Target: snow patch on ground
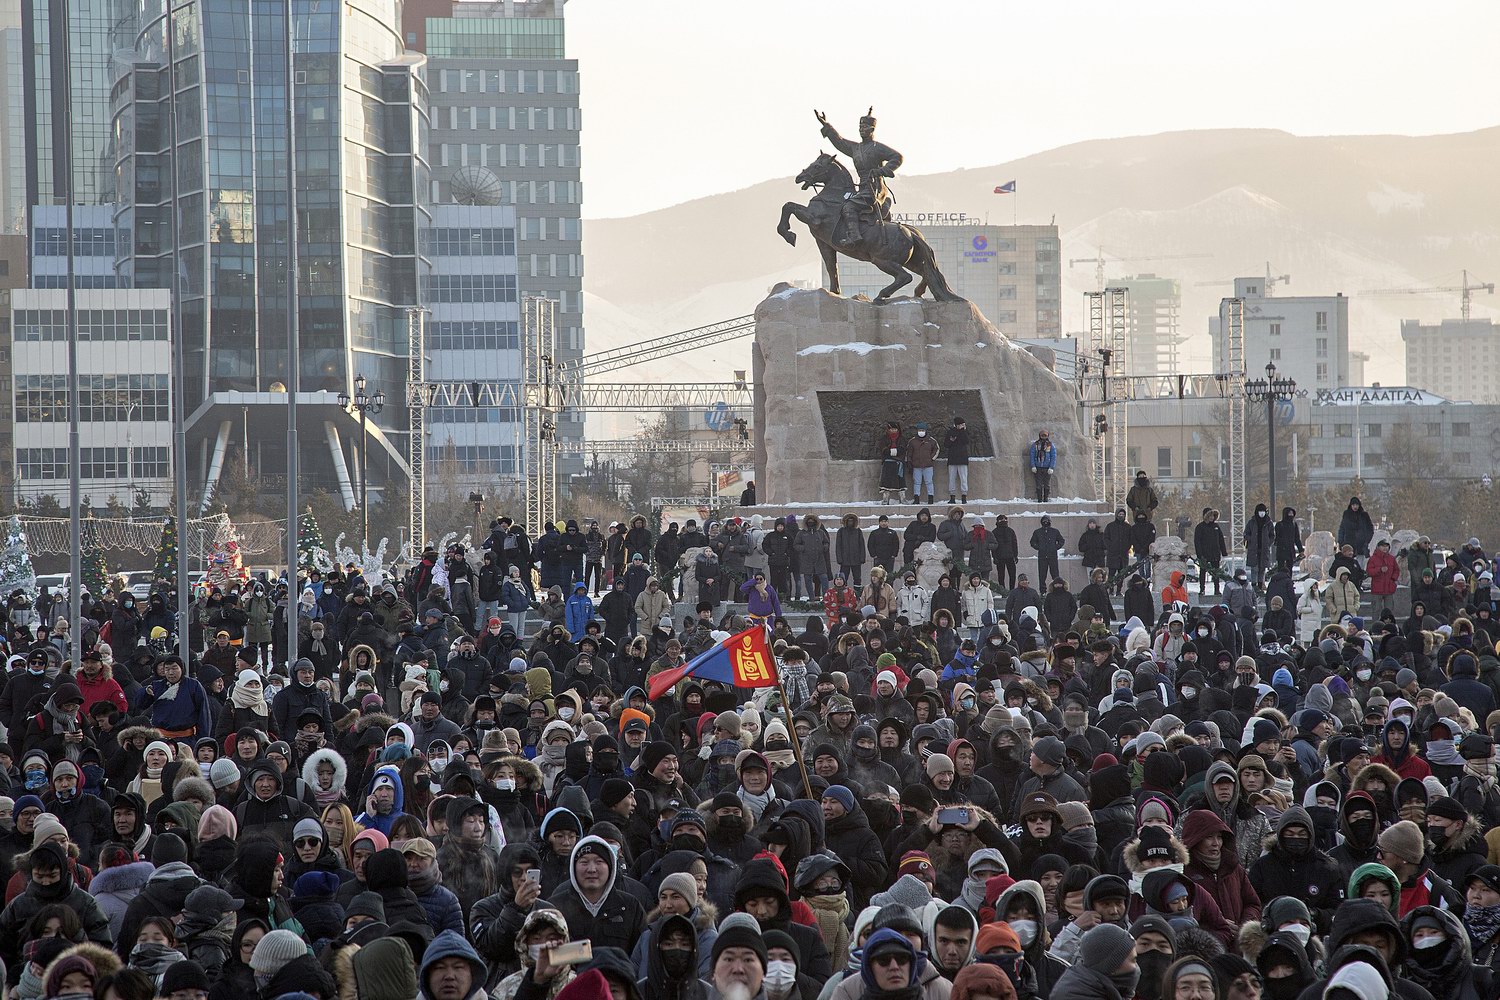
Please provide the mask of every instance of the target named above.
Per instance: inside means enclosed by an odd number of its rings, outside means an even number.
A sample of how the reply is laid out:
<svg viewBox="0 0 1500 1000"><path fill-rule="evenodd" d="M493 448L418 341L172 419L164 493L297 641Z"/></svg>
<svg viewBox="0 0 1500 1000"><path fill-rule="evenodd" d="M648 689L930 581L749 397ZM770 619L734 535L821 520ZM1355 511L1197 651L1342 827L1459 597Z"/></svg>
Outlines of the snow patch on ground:
<svg viewBox="0 0 1500 1000"><path fill-rule="evenodd" d="M805 290L795 287L790 287L773 294L771 298L786 300Z"/></svg>
<svg viewBox="0 0 1500 1000"><path fill-rule="evenodd" d="M902 344L879 345L859 341L842 344L824 344L812 345L797 352L797 356L805 356L831 354L841 351L848 351L863 357L875 351L886 350L905 350L906 346Z"/></svg>

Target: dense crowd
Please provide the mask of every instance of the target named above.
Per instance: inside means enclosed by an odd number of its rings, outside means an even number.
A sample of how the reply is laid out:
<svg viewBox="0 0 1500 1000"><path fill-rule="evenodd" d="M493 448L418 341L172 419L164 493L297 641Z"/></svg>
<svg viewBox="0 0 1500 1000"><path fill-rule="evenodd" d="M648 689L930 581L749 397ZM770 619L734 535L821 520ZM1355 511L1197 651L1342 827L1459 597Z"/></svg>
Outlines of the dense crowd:
<svg viewBox="0 0 1500 1000"><path fill-rule="evenodd" d="M867 533L857 554L814 524L846 579L806 581L811 613L783 610L788 564L774 557L789 526L673 525L658 537L639 518L605 530L569 521L536 539L502 518L476 552L428 550L409 573L375 581L352 567L196 593L180 634L165 584L140 604L128 591L88 599L82 635L24 594L5 609L11 657L0 703L7 795L0 797L0 957L11 998L290 1000L1198 1000L1493 1000L1500 995L1500 792L1494 763L1500 688L1490 562L1475 539L1437 576L1415 573L1413 612L1401 619L1389 602L1363 618L1360 587L1337 609L1319 598L1310 636L1298 588L1232 577L1222 594L1189 595L1177 578L1116 607L1106 566L1077 601L1059 581L1034 591L1024 575L993 585L994 559L949 593L913 593L905 541ZM740 690L689 675L650 698L651 680L748 628L766 629L782 685ZM729 551L687 614L673 608L682 551ZM1335 579L1382 577L1387 553L1356 530ZM941 526L916 522L960 545L975 532L960 509ZM287 629L296 622L299 658L287 664ZM721 610L730 595L746 599L743 616Z"/></svg>

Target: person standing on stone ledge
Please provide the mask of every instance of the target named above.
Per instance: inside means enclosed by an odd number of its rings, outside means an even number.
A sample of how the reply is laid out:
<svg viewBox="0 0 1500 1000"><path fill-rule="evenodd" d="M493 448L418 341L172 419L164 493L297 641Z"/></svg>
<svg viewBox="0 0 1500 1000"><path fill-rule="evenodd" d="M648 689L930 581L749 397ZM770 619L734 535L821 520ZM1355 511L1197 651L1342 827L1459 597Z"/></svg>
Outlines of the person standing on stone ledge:
<svg viewBox="0 0 1500 1000"><path fill-rule="evenodd" d="M940 452L939 443L928 434L928 425L924 422L917 422L915 426L915 436L908 441L906 453L906 460L912 471L912 504L922 503L921 495L925 483L926 503L930 505L934 503L934 486L933 481L935 460L939 457Z"/></svg>
<svg viewBox="0 0 1500 1000"><path fill-rule="evenodd" d="M1160 504L1157 495L1144 470L1138 470L1134 483L1127 494L1126 505L1130 509L1133 520L1136 514L1145 513L1149 519L1154 516L1154 512Z"/></svg>
<svg viewBox="0 0 1500 1000"><path fill-rule="evenodd" d="M1031 547L1037 552L1038 566L1038 583L1045 588L1050 573L1051 579L1061 580L1058 557L1065 544L1062 534L1052 525L1050 516L1042 516L1039 528L1034 531L1030 541Z"/></svg>
<svg viewBox="0 0 1500 1000"><path fill-rule="evenodd" d="M950 506L956 502L955 495L961 495L961 503L967 503L969 452L969 438L964 417L954 415L952 424L946 433L943 442L943 450L946 455Z"/></svg>
<svg viewBox="0 0 1500 1000"><path fill-rule="evenodd" d="M895 421L888 421L879 441L879 452L882 463L878 488L882 505L900 501L905 485L905 466L903 453L901 424Z"/></svg>
<svg viewBox="0 0 1500 1000"><path fill-rule="evenodd" d="M1031 444L1029 453L1031 471L1034 477L1038 502L1045 502L1049 500L1051 479L1055 472L1057 457L1056 450L1050 439L1049 430L1040 429L1037 440Z"/></svg>

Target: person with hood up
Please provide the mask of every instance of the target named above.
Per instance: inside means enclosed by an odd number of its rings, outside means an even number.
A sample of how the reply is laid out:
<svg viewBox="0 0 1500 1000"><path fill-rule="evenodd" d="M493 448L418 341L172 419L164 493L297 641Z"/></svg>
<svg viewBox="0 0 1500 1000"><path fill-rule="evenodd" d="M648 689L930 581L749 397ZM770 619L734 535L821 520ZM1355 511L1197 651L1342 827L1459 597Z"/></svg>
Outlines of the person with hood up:
<svg viewBox="0 0 1500 1000"><path fill-rule="evenodd" d="M1277 568L1290 572L1295 562L1301 559L1305 552L1300 529L1296 519L1296 510L1291 507L1283 507L1281 519L1275 523L1274 533Z"/></svg>
<svg viewBox="0 0 1500 1000"><path fill-rule="evenodd" d="M1324 978L1313 981L1311 974L1302 980L1303 990L1292 995L1300 1000L1316 1000L1328 994L1329 987L1342 980L1347 981L1346 969L1365 963L1378 973L1377 979L1393 1000L1431 1000L1432 995L1423 987L1406 978L1398 978L1391 970L1400 970L1411 954L1411 942L1396 919L1386 908L1372 900L1350 900L1338 910L1324 943L1328 957L1324 970ZM1266 948L1273 940L1287 936L1283 932L1268 939ZM1378 989L1375 978L1368 982L1369 989Z"/></svg>
<svg viewBox="0 0 1500 1000"><path fill-rule="evenodd" d="M541 951L566 943L569 939L569 931L565 920L557 910L543 906L531 910L524 918L514 936L513 953L515 957L506 964L499 963L491 955L485 955L490 965L489 982L494 984L498 973L518 963L520 968L510 973L488 989L491 1000L514 1000L523 984L531 975ZM537 989L541 989L539 1000L555 1000L557 994L576 977L576 969L572 966L553 967L553 975L545 981L545 987L533 981L532 997L537 997ZM533 957L532 948L538 949L538 957ZM483 944L475 949L483 954Z"/></svg>
<svg viewBox="0 0 1500 1000"><path fill-rule="evenodd" d="M1270 900L1280 896L1291 896L1306 901L1321 926L1327 926L1332 913L1343 899L1347 881L1336 863L1313 843L1314 823L1305 808L1293 806L1283 812L1277 823L1273 845L1250 869L1249 880L1261 900Z"/></svg>
<svg viewBox="0 0 1500 1000"><path fill-rule="evenodd" d="M776 862L768 857L753 860L742 868L734 892L734 908L753 917L763 931L775 929L788 933L798 945L803 957L802 971L821 983L826 981L832 972L830 955L818 930L793 920L787 880Z"/></svg>
<svg viewBox="0 0 1500 1000"><path fill-rule="evenodd" d="M1380 753L1372 758L1372 762L1388 767L1402 779L1414 778L1419 781L1431 775L1432 771L1426 760L1414 753L1411 743L1409 725L1401 716L1393 716L1382 728Z"/></svg>
<svg viewBox="0 0 1500 1000"><path fill-rule="evenodd" d="M474 949L460 932L445 930L435 936L423 954L418 976L420 988L419 1000L486 1000L485 984L489 971Z"/></svg>
<svg viewBox="0 0 1500 1000"><path fill-rule="evenodd" d="M1377 838L1380 828L1380 813L1374 799L1365 791L1353 791L1343 799L1339 807L1340 818L1339 829L1342 840L1330 853L1330 857L1346 872L1352 877L1353 873L1363 866L1377 861L1379 852Z"/></svg>
<svg viewBox="0 0 1500 1000"><path fill-rule="evenodd" d="M1357 496L1351 498L1345 511L1342 513L1336 539L1341 549L1346 544L1352 546L1354 555L1361 557L1370 556L1369 546L1374 536L1374 526L1369 514L1363 507L1361 500Z"/></svg>
<svg viewBox="0 0 1500 1000"><path fill-rule="evenodd" d="M1324 602L1331 621L1341 621L1346 616L1359 616L1361 596L1358 587L1353 581L1348 567L1341 566L1337 569L1334 581L1329 583L1324 593Z"/></svg>
<svg viewBox="0 0 1500 1000"><path fill-rule="evenodd" d="M1261 901L1241 864L1234 833L1215 812L1204 809L1187 812L1183 825L1182 842L1190 854L1183 873L1215 902L1224 919L1236 927L1243 922L1261 919Z"/></svg>
<svg viewBox="0 0 1500 1000"><path fill-rule="evenodd" d="M363 830L373 829L388 837L392 824L398 816L403 814L404 798L403 783L399 768L391 765L378 767L371 777L368 791L365 797L365 810L355 816L355 823Z"/></svg>
<svg viewBox="0 0 1500 1000"><path fill-rule="evenodd" d="M1400 920L1403 935L1412 946L1403 969L1405 976L1428 991L1435 1000L1481 1000L1496 996L1496 981L1491 969L1473 963L1470 937L1460 919L1450 911L1431 905L1419 907Z"/></svg>
<svg viewBox="0 0 1500 1000"><path fill-rule="evenodd" d="M923 995L924 976L930 972L925 954L917 949L908 937L893 928L886 927L876 931L867 939L863 948L859 978L865 989L861 996L862 1000L916 1000Z"/></svg>
<svg viewBox="0 0 1500 1000"><path fill-rule="evenodd" d="M437 854L438 867L446 874L445 883L455 893L466 919L478 901L493 894L500 886L501 861L499 853L490 843L490 809L485 803L471 796L460 796L450 800L446 806L447 833Z"/></svg>
<svg viewBox="0 0 1500 1000"><path fill-rule="evenodd" d="M23 863L29 867L30 879L25 889L0 912L0 957L12 968L16 968L29 937L29 928L33 917L45 906L58 904L75 911L88 941L107 946L111 944L110 921L87 890L75 883L65 852L57 844L48 842L32 850Z"/></svg>
<svg viewBox="0 0 1500 1000"><path fill-rule="evenodd" d="M246 833L259 829L285 843L291 838L294 828L299 821L312 816L311 811L303 801L283 792L283 776L280 767L268 759L260 759L249 770L246 780L251 796L240 802L235 811L235 818L240 830Z"/></svg>
<svg viewBox="0 0 1500 1000"><path fill-rule="evenodd" d="M613 847L599 837L587 836L577 841L570 856L568 882L553 892L548 900L563 914L575 938L590 938L596 947L613 946L629 952L645 925L644 911L636 898L616 888L619 871L619 862Z"/></svg>

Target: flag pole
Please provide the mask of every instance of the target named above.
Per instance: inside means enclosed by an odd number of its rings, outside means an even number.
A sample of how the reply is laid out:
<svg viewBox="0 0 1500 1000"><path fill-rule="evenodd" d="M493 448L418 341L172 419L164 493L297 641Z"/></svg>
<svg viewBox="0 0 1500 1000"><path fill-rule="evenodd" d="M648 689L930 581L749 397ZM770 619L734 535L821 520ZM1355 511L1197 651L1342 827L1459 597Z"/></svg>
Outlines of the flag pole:
<svg viewBox="0 0 1500 1000"><path fill-rule="evenodd" d="M791 713L788 698L778 668L777 672L777 686L790 740L804 783L804 788L809 799L813 799L813 792L811 787L810 778L800 747L800 739L797 735Z"/></svg>

